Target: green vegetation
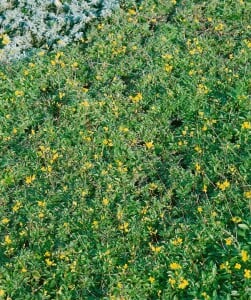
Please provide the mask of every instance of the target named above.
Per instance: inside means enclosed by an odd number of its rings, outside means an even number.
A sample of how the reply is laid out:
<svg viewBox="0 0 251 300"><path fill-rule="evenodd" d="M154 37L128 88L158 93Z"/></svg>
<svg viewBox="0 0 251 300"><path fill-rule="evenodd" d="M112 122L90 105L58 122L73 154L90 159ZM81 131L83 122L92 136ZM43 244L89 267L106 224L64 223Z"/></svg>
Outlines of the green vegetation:
<svg viewBox="0 0 251 300"><path fill-rule="evenodd" d="M185 1L148 0L138 4L127 1L115 15L101 22L90 25L83 40L59 52L49 53L40 52L29 60L2 66L0 76L0 229L0 298L12 300L47 299L251 299L251 282L250 229L251 190L249 178L251 166L250 147L250 68L249 61L251 47L249 18L251 14L251 4L244 1Z"/></svg>

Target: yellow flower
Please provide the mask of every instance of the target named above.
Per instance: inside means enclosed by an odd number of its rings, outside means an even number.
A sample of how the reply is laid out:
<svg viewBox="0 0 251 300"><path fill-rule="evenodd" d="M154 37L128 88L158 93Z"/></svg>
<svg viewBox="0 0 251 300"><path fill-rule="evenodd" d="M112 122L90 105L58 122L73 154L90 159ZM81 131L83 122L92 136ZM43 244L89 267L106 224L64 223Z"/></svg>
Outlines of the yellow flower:
<svg viewBox="0 0 251 300"><path fill-rule="evenodd" d="M203 192L207 193L207 185L204 184L202 190Z"/></svg>
<svg viewBox="0 0 251 300"><path fill-rule="evenodd" d="M171 244L175 245L176 246L182 244L183 240L183 239L178 237L178 238L172 241L171 240Z"/></svg>
<svg viewBox="0 0 251 300"><path fill-rule="evenodd" d="M104 140L103 141L103 145L108 145L106 146L112 147L113 145L112 140L110 139L106 139Z"/></svg>
<svg viewBox="0 0 251 300"><path fill-rule="evenodd" d="M172 278L169 278L168 282L169 282L172 287L173 288L176 282L176 280Z"/></svg>
<svg viewBox="0 0 251 300"><path fill-rule="evenodd" d="M149 186L149 190L152 191L156 190L158 187L158 185L154 183L150 183Z"/></svg>
<svg viewBox="0 0 251 300"><path fill-rule="evenodd" d="M154 146L153 141L149 141L151 142L145 142L145 145L148 150L149 148L149 150L154 148Z"/></svg>
<svg viewBox="0 0 251 300"><path fill-rule="evenodd" d="M233 245L232 244L233 241L231 237L227 238L226 237L225 242L227 246Z"/></svg>
<svg viewBox="0 0 251 300"><path fill-rule="evenodd" d="M189 282L185 279L183 278L182 277L178 286L179 289L185 289L189 284Z"/></svg>
<svg viewBox="0 0 251 300"><path fill-rule="evenodd" d="M226 262L221 264L220 266L220 270L224 270L224 269L229 273L231 273L230 266L229 268L229 263L227 260Z"/></svg>
<svg viewBox="0 0 251 300"><path fill-rule="evenodd" d="M12 241L9 235L6 235L4 238L4 243L5 245L9 245L13 242Z"/></svg>
<svg viewBox="0 0 251 300"><path fill-rule="evenodd" d="M99 224L98 221L94 220L92 224L92 228L94 229L98 229Z"/></svg>
<svg viewBox="0 0 251 300"><path fill-rule="evenodd" d="M93 164L90 162L85 162L82 168L80 169L84 171L85 171L93 168Z"/></svg>
<svg viewBox="0 0 251 300"><path fill-rule="evenodd" d="M202 213L203 209L200 205L197 209L198 212L201 213Z"/></svg>
<svg viewBox="0 0 251 300"><path fill-rule="evenodd" d="M123 224L119 225L119 230L126 232L128 232L129 231L128 226L129 228L129 223L125 222Z"/></svg>
<svg viewBox="0 0 251 300"><path fill-rule="evenodd" d="M75 62L71 65L73 68L76 68L80 65L76 62Z"/></svg>
<svg viewBox="0 0 251 300"><path fill-rule="evenodd" d="M13 212L17 212L22 206L21 202L17 201L13 207L13 209L12 207Z"/></svg>
<svg viewBox="0 0 251 300"><path fill-rule="evenodd" d="M251 199L251 190L249 191L244 192L244 197L249 198L247 199Z"/></svg>
<svg viewBox="0 0 251 300"><path fill-rule="evenodd" d="M198 93L201 94L208 94L209 90L204 84L198 84L197 89Z"/></svg>
<svg viewBox="0 0 251 300"><path fill-rule="evenodd" d="M62 99L65 95L65 93L61 92L59 92L59 99Z"/></svg>
<svg viewBox="0 0 251 300"><path fill-rule="evenodd" d="M251 278L251 271L247 269L245 269L244 272L244 278L249 279Z"/></svg>
<svg viewBox="0 0 251 300"><path fill-rule="evenodd" d="M38 51L38 56L41 56L39 57L44 56L45 52L46 51L40 51L39 53Z"/></svg>
<svg viewBox="0 0 251 300"><path fill-rule="evenodd" d="M24 95L24 92L20 90L16 90L14 94L16 95L14 96L20 97Z"/></svg>
<svg viewBox="0 0 251 300"><path fill-rule="evenodd" d="M90 90L87 88L83 87L82 90L82 92L86 93Z"/></svg>
<svg viewBox="0 0 251 300"><path fill-rule="evenodd" d="M102 30L104 26L103 24L98 24L97 28L100 30Z"/></svg>
<svg viewBox="0 0 251 300"><path fill-rule="evenodd" d="M130 130L126 127L120 126L119 129L120 132L127 132Z"/></svg>
<svg viewBox="0 0 251 300"><path fill-rule="evenodd" d="M150 248L154 253L159 253L162 249L162 247L160 246L155 246L157 247L153 246L150 242L149 244Z"/></svg>
<svg viewBox="0 0 251 300"><path fill-rule="evenodd" d="M168 60L169 60L173 58L174 57L170 54L165 54L161 57Z"/></svg>
<svg viewBox="0 0 251 300"><path fill-rule="evenodd" d="M1 223L5 225L9 223L10 220L7 218L3 218L1 222Z"/></svg>
<svg viewBox="0 0 251 300"><path fill-rule="evenodd" d="M212 217L216 217L217 216L217 212L213 211L211 214Z"/></svg>
<svg viewBox="0 0 251 300"><path fill-rule="evenodd" d="M150 276L148 280L149 280L152 285L155 280L155 278L151 276Z"/></svg>
<svg viewBox="0 0 251 300"><path fill-rule="evenodd" d="M219 189L223 191L227 189L230 185L230 182L226 179L225 181L221 183L219 182L216 183Z"/></svg>
<svg viewBox="0 0 251 300"><path fill-rule="evenodd" d="M241 250L241 257L243 262L245 262L249 260L249 256L247 251L245 250Z"/></svg>
<svg viewBox="0 0 251 300"><path fill-rule="evenodd" d="M201 153L202 153L202 149L198 146L195 146L194 149L196 152Z"/></svg>
<svg viewBox="0 0 251 300"><path fill-rule="evenodd" d="M10 43L10 39L8 35L6 34L2 34L4 35L0 35L0 38L2 38L2 44L4 45L8 45Z"/></svg>
<svg viewBox="0 0 251 300"><path fill-rule="evenodd" d="M44 260L46 261L45 262L47 266L55 266L56 264L48 258Z"/></svg>
<svg viewBox="0 0 251 300"><path fill-rule="evenodd" d="M251 129L251 122L249 122L245 121L245 123L244 121L241 127L243 129Z"/></svg>
<svg viewBox="0 0 251 300"><path fill-rule="evenodd" d="M196 163L195 166L196 173L197 171L198 173L201 171L201 167L200 164Z"/></svg>
<svg viewBox="0 0 251 300"><path fill-rule="evenodd" d="M117 219L120 220L123 218L123 211L122 210L118 210L117 213Z"/></svg>
<svg viewBox="0 0 251 300"><path fill-rule="evenodd" d="M237 263L236 263L234 267L234 268L239 270L240 268L241 270L241 264Z"/></svg>
<svg viewBox="0 0 251 300"><path fill-rule="evenodd" d="M138 93L134 96L129 96L129 99L132 100L133 103L137 103L143 99L143 97L141 93Z"/></svg>
<svg viewBox="0 0 251 300"><path fill-rule="evenodd" d="M205 300L209 300L210 298L207 294L206 292L202 292L201 294L204 298Z"/></svg>
<svg viewBox="0 0 251 300"><path fill-rule="evenodd" d="M28 184L30 184L35 180L36 176L34 175L30 175L32 176L27 176L25 180L26 184L30 185Z"/></svg>
<svg viewBox="0 0 251 300"><path fill-rule="evenodd" d="M43 217L44 219L44 213L42 212L41 211L38 215L38 217L42 219Z"/></svg>
<svg viewBox="0 0 251 300"><path fill-rule="evenodd" d="M44 255L46 257L50 257L51 255L52 254L48 251L46 251Z"/></svg>
<svg viewBox="0 0 251 300"><path fill-rule="evenodd" d="M166 64L165 67L165 71L169 73L173 70L173 66L172 65Z"/></svg>
<svg viewBox="0 0 251 300"><path fill-rule="evenodd" d="M109 204L109 200L107 198L103 198L102 202L104 206L107 206Z"/></svg>
<svg viewBox="0 0 251 300"><path fill-rule="evenodd" d="M129 15L136 15L136 13L135 9L129 9L128 11Z"/></svg>
<svg viewBox="0 0 251 300"><path fill-rule="evenodd" d="M46 206L46 202L44 201L39 201L37 202L39 207L45 207Z"/></svg>
<svg viewBox="0 0 251 300"><path fill-rule="evenodd" d="M2 289L0 289L0 297L3 297L5 295L5 291Z"/></svg>
<svg viewBox="0 0 251 300"><path fill-rule="evenodd" d="M27 270L24 266L21 270L21 273L26 273L27 271Z"/></svg>
<svg viewBox="0 0 251 300"><path fill-rule="evenodd" d="M80 103L80 104L85 107L89 107L90 105L88 101L86 100Z"/></svg>
<svg viewBox="0 0 251 300"><path fill-rule="evenodd" d="M27 236L27 231L26 230L22 230L19 234L21 236Z"/></svg>
<svg viewBox="0 0 251 300"><path fill-rule="evenodd" d="M224 24L223 23L219 23L216 27L215 25L215 29L214 27L215 31L222 31L224 27Z"/></svg>
<svg viewBox="0 0 251 300"><path fill-rule="evenodd" d="M232 219L231 220L235 223L239 223L243 220L239 217L237 215L236 217L232 217Z"/></svg>
<svg viewBox="0 0 251 300"><path fill-rule="evenodd" d="M170 269L175 270L181 269L181 265L175 262L174 262L169 265Z"/></svg>
<svg viewBox="0 0 251 300"><path fill-rule="evenodd" d="M189 54L194 55L200 53L202 53L202 48L199 46L197 46L197 47L190 50L189 53Z"/></svg>
<svg viewBox="0 0 251 300"><path fill-rule="evenodd" d="M42 168L41 166L41 171L51 173L52 169L52 168L49 164L47 167L43 166Z"/></svg>
<svg viewBox="0 0 251 300"><path fill-rule="evenodd" d="M248 48L251 48L251 40L246 40L245 38L244 42Z"/></svg>

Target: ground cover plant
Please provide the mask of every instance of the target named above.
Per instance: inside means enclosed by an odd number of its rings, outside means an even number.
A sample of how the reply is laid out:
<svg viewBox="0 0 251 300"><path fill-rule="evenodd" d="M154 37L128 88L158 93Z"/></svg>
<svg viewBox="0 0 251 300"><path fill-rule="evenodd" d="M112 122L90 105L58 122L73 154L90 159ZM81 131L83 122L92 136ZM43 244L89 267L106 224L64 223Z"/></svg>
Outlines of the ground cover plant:
<svg viewBox="0 0 251 300"><path fill-rule="evenodd" d="M21 0L17 1L13 0L1 0L0 5L0 38L2 39L0 47L0 62L4 62L29 56L38 49L54 49L59 48L75 41L81 40L86 27L89 22L95 18L109 15L118 4L118 0L91 0L87 1L83 0L79 1L75 0Z"/></svg>
<svg viewBox="0 0 251 300"><path fill-rule="evenodd" d="M124 1L116 13L89 26L81 42L54 52L40 51L29 59L2 66L0 76L0 229L0 298L5 299L240 299L251 299L250 224L251 198L250 175L250 56L251 46L249 18L251 11L249 1L154 1L140 1Z"/></svg>

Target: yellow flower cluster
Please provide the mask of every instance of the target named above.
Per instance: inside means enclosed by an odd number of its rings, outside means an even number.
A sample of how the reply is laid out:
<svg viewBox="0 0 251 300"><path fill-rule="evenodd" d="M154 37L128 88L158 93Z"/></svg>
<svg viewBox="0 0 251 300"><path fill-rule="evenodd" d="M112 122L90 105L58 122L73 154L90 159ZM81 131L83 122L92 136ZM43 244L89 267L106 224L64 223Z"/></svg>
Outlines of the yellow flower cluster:
<svg viewBox="0 0 251 300"><path fill-rule="evenodd" d="M247 251L245 250L241 250L241 258L243 262L247 262L249 259L249 255Z"/></svg>
<svg viewBox="0 0 251 300"><path fill-rule="evenodd" d="M133 103L137 103L143 99L143 97L141 93L138 93L134 96L129 96L129 98Z"/></svg>
<svg viewBox="0 0 251 300"><path fill-rule="evenodd" d="M226 179L225 181L221 183L222 182L217 182L216 184L220 190L224 191L228 188L230 187L230 182Z"/></svg>
<svg viewBox="0 0 251 300"><path fill-rule="evenodd" d="M206 85L202 84L198 84L197 90L199 94L208 94L209 92L209 90Z"/></svg>
<svg viewBox="0 0 251 300"><path fill-rule="evenodd" d="M171 270L176 270L181 269L181 265L175 262L174 262L169 265L169 266Z"/></svg>
<svg viewBox="0 0 251 300"><path fill-rule="evenodd" d="M181 277L178 283L178 288L181 289L186 289L184 288L188 287L189 283L188 280L187 280L182 277ZM173 278L169 278L168 282L169 282L172 288L174 288L176 283L177 283L177 280Z"/></svg>
<svg viewBox="0 0 251 300"><path fill-rule="evenodd" d="M241 127L243 129L251 129L251 122L246 121L244 122L243 123Z"/></svg>
<svg viewBox="0 0 251 300"><path fill-rule="evenodd" d="M129 223L125 222L120 225L119 226L119 230L120 230L126 233L130 230L129 229L128 226L129 228Z"/></svg>
<svg viewBox="0 0 251 300"><path fill-rule="evenodd" d="M29 175L31 176L27 176L25 180L26 184L29 185L36 179L36 176L34 175Z"/></svg>
<svg viewBox="0 0 251 300"><path fill-rule="evenodd" d="M181 245L183 241L183 239L179 237L177 238L172 241L171 240L171 244L175 245L176 246Z"/></svg>
<svg viewBox="0 0 251 300"><path fill-rule="evenodd" d="M149 246L152 252L157 253L158 253L162 250L162 246L155 246L150 243L149 242Z"/></svg>

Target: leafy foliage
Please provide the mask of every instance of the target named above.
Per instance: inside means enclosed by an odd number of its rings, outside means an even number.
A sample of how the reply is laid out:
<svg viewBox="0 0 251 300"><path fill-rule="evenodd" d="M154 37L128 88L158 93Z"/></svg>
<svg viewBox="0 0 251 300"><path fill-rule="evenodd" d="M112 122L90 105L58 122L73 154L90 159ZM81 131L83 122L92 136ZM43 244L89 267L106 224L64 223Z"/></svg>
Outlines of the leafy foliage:
<svg viewBox="0 0 251 300"><path fill-rule="evenodd" d="M125 1L117 13L89 27L83 40L58 51L41 51L29 59L2 67L0 75L0 167L0 213L1 239L0 296L4 299L239 299L250 299L250 201L251 197L250 178L250 79L249 62L251 43L249 36L250 3L243 1L148 1Z"/></svg>

